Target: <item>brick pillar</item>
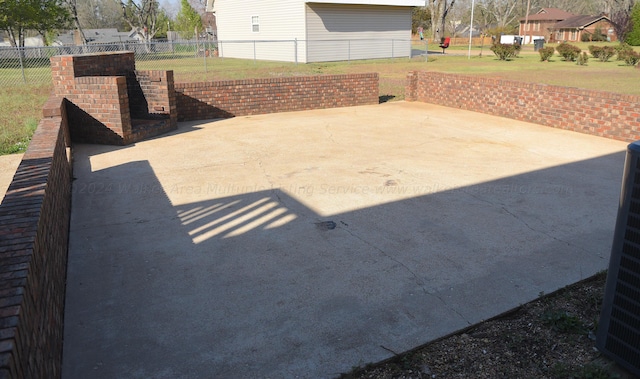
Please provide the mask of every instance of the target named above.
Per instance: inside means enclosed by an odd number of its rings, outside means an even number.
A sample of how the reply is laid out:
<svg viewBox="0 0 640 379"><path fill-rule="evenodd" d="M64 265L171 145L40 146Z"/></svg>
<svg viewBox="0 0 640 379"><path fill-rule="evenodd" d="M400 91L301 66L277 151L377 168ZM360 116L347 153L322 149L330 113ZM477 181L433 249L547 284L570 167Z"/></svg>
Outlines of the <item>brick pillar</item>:
<svg viewBox="0 0 640 379"><path fill-rule="evenodd" d="M407 74L407 83L405 89L405 101L417 101L417 91L418 71L412 71Z"/></svg>

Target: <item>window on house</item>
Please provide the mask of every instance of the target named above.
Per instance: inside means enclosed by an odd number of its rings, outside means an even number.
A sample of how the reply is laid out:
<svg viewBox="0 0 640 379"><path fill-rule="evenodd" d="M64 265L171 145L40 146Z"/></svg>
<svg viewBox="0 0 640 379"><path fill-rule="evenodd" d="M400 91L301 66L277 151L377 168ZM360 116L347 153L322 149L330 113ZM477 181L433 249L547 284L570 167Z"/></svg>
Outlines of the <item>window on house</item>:
<svg viewBox="0 0 640 379"><path fill-rule="evenodd" d="M534 30L536 31L540 31L540 22L538 21L536 21L534 25Z"/></svg>
<svg viewBox="0 0 640 379"><path fill-rule="evenodd" d="M253 16L251 17L252 27L252 31L255 32L259 32L259 16Z"/></svg>
<svg viewBox="0 0 640 379"><path fill-rule="evenodd" d="M577 39L577 32L574 30L572 30L571 33L571 39L572 41L576 41Z"/></svg>

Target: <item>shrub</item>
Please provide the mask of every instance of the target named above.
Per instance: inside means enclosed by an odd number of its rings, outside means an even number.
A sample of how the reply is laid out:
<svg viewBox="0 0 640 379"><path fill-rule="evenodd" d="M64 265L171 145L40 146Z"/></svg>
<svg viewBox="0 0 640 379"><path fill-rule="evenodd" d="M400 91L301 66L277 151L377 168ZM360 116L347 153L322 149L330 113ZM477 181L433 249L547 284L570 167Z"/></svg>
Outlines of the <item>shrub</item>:
<svg viewBox="0 0 640 379"><path fill-rule="evenodd" d="M605 46L601 47L592 45L588 47L591 54L593 57L598 59L602 62L606 62L610 59L616 54L616 49L613 47L609 46Z"/></svg>
<svg viewBox="0 0 640 379"><path fill-rule="evenodd" d="M512 44L504 44L498 43L491 46L491 51L501 60L509 60L517 56L520 51L521 47L520 45Z"/></svg>
<svg viewBox="0 0 640 379"><path fill-rule="evenodd" d="M578 54L576 64L581 65L587 65L588 61L589 58L587 53L586 52L582 52L582 54Z"/></svg>
<svg viewBox="0 0 640 379"><path fill-rule="evenodd" d="M552 47L548 46L549 47L544 47L539 49L538 51L540 55L541 59L541 61L549 61L549 60L553 55L555 51L556 50Z"/></svg>
<svg viewBox="0 0 640 379"><path fill-rule="evenodd" d="M608 39L607 35L603 33L601 28L600 27L596 27L593 34L591 36L591 40L594 41L600 41L605 42L603 41L608 41Z"/></svg>
<svg viewBox="0 0 640 379"><path fill-rule="evenodd" d="M627 52L624 55L624 59L623 59L627 65L632 66L636 66L640 61L640 53L632 50Z"/></svg>
<svg viewBox="0 0 640 379"><path fill-rule="evenodd" d="M576 46L563 42L556 47L556 49L563 58L563 60L568 61L575 61L579 56L582 50Z"/></svg>
<svg viewBox="0 0 640 379"><path fill-rule="evenodd" d="M602 53L603 48L599 46L591 45L588 48L590 54L595 58L600 59L600 56Z"/></svg>
<svg viewBox="0 0 640 379"><path fill-rule="evenodd" d="M616 51L614 47L610 46L605 46L604 45L602 54L599 61L606 62L616 55Z"/></svg>
<svg viewBox="0 0 640 379"><path fill-rule="evenodd" d="M617 54L617 56L616 60L620 61L625 60L625 54L629 52L633 51L633 48L629 45L625 43L622 43L614 47L615 50Z"/></svg>

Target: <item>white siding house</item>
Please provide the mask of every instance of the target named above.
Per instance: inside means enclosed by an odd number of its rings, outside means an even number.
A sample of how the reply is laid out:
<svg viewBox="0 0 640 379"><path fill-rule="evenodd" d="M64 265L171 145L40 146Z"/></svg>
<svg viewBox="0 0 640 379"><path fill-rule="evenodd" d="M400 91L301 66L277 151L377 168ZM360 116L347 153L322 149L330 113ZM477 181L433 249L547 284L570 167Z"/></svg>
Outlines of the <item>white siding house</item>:
<svg viewBox="0 0 640 379"><path fill-rule="evenodd" d="M295 0L214 0L213 9L216 15L220 56L238 58L298 62L314 62L411 56L411 7L424 5L424 0L319 0L315 1Z"/></svg>

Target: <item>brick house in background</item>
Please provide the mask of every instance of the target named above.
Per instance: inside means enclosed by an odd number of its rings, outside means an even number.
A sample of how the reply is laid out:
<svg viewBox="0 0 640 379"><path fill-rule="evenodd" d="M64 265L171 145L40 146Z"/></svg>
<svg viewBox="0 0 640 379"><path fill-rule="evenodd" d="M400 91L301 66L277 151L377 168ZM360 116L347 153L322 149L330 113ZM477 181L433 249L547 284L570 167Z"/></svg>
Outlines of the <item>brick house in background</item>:
<svg viewBox="0 0 640 379"><path fill-rule="evenodd" d="M535 14L520 19L519 36L543 36L546 41L552 41L551 31L557 23L572 17L577 16L573 14L557 8L543 8Z"/></svg>
<svg viewBox="0 0 640 379"><path fill-rule="evenodd" d="M525 40L527 40L526 36L543 36L547 42L580 42L584 34L588 40L592 40L591 36L595 35L598 30L611 41L617 41L617 37L611 20L605 15L594 16L582 15L576 15L557 8L543 8L535 14L520 19L519 36L525 36Z"/></svg>
<svg viewBox="0 0 640 379"><path fill-rule="evenodd" d="M594 16L583 16L575 16L559 22L555 24L551 30L551 39L548 41L559 42L573 42L597 40L601 40L599 34L606 37L608 41L617 41L617 37L614 26L611 20L604 15Z"/></svg>

